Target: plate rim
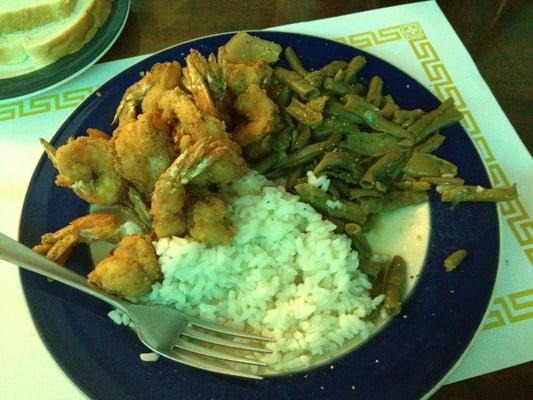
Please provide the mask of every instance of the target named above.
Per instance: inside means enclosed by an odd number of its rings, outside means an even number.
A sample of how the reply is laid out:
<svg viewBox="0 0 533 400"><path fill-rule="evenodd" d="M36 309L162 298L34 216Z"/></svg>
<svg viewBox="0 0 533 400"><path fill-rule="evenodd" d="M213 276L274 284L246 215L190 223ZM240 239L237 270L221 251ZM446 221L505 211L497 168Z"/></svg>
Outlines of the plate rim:
<svg viewBox="0 0 533 400"><path fill-rule="evenodd" d="M498 242L496 266L496 271L490 297L487 302L484 313L476 330L460 356L453 365L434 386L425 393L421 398L427 399L439 390L461 362L472 346L482 329L483 323L490 310L489 306L495 295L496 282L500 273L500 262L502 242L502 232L500 220L501 216L501 212L499 208L494 205L495 211L495 222L498 233ZM372 54L363 49L337 42L332 39L314 35L271 29L264 30L246 30L244 31L253 34L269 33L286 35L291 36L308 37L322 41L326 41L350 47L365 54L369 54L373 57L404 74L409 78L417 82L429 95L438 100L434 93L426 86L403 69L380 57ZM177 47L187 45L188 43L200 41L211 38L233 34L240 31L228 31L196 37L166 47L154 53L149 54L114 75L100 86L103 86L116 79L120 76L127 73L129 69L141 63L146 61L150 58ZM79 109L83 107L99 89L95 89L92 93L77 106L69 115L57 130L52 139L53 141L59 134L71 121ZM490 177L485 163L478 149L471 138L467 133L465 129L461 125L461 130L465 133L474 150L476 153L483 170L490 183ZM85 394L89 394L84 388L80 387L67 370L53 357L55 362L72 381L77 388ZM47 162L44 153L36 166L34 175L41 166L42 161ZM39 335L49 351L47 343L41 335L39 330ZM273 377L267 376L266 379L276 379L284 377ZM19 239L21 234L22 224L19 227ZM29 186L33 183L33 174ZM26 196L24 200L24 206L26 203ZM21 270L21 280L23 273ZM32 314L33 319L33 310L31 310Z"/></svg>

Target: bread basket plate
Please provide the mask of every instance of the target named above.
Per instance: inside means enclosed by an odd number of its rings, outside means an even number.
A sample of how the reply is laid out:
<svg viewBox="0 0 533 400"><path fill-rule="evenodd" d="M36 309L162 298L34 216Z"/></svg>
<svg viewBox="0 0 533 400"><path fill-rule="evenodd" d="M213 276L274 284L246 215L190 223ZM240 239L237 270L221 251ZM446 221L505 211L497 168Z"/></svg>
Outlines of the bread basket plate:
<svg viewBox="0 0 533 400"><path fill-rule="evenodd" d="M18 97L37 94L57 86L70 80L84 71L99 60L115 42L124 28L130 8L130 0L113 0L110 14L106 21L98 30L92 39L76 52L63 57L56 61L45 66L36 65L28 58L24 63L12 65L0 65L0 100L14 99Z"/></svg>
<svg viewBox="0 0 533 400"><path fill-rule="evenodd" d="M128 328L116 325L107 317L108 307L97 300L31 273L21 271L22 284L33 319L46 346L57 362L77 386L93 399L169 399L178 397L189 399L407 399L426 398L440 386L463 355L478 331L490 302L498 269L500 231L496 205L489 203L465 203L455 207L440 202L439 196L432 194L430 200L429 242L420 275L404 304L401 314L391 319L385 326L354 350L330 363L299 373L253 381L212 374L162 359L151 363L142 362L138 355L147 351ZM406 73L386 62L361 50L330 40L298 34L260 31L250 33L295 49L307 68L316 68L338 59L348 60L361 53L368 61L360 77L365 82L375 75L382 76L386 90L404 108L434 109L440 102L434 95ZM182 61L192 47L203 53L216 52L233 34L227 33L192 40L161 51L124 70L99 88L99 96L92 94L75 110L58 131L52 141L55 146L64 143L73 132L83 133L90 127L110 131L114 112L126 88L139 79L139 73L148 70L154 63L175 60ZM55 230L89 211L89 206L67 189L54 186L55 170L44 154L34 173L25 198L20 228L20 241L30 246L38 243L43 233ZM463 128L456 124L441 131L448 137L436 154L456 164L467 182L490 186L489 178L474 145ZM69 266L81 273L87 273L92 263L88 247L77 247L69 261ZM445 272L442 259L456 248L466 248L470 254L454 272Z"/></svg>

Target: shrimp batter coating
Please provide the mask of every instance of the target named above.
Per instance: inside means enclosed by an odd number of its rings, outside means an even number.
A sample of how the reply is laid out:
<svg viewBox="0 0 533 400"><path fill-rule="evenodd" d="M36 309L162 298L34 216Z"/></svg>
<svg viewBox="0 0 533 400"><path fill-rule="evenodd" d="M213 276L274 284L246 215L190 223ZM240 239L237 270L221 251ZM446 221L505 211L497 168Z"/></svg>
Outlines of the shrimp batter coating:
<svg viewBox="0 0 533 400"><path fill-rule="evenodd" d="M150 198L156 181L159 177L168 167L176 157L169 126L155 113L140 114L137 119L126 122L116 129L111 140L111 144L115 160L114 166L124 179L130 182L142 193L146 194Z"/></svg>
<svg viewBox="0 0 533 400"><path fill-rule="evenodd" d="M170 123L177 119L181 125L182 134L191 136L193 143L204 137L227 136L225 123L214 117L201 111L197 106L192 98L179 89L169 91L165 92L160 102L160 107L162 111L163 119Z"/></svg>
<svg viewBox="0 0 533 400"><path fill-rule="evenodd" d="M155 251L149 236L145 235L131 235L123 238L110 256L102 260L88 276L89 282L98 286L108 292L127 297L136 297L149 292L151 288L152 284L162 279L162 275Z"/></svg>
<svg viewBox="0 0 533 400"><path fill-rule="evenodd" d="M91 137L81 136L75 139L70 138L66 144L56 149L43 139L40 139L48 155L58 172L55 183L59 186L65 186L70 188L82 199L92 204L102 206L110 206L121 202L125 192L126 182L114 168L114 160L109 142L110 141L100 137Z"/></svg>
<svg viewBox="0 0 533 400"><path fill-rule="evenodd" d="M58 263L65 263L75 245L79 243L86 243L91 241L100 240L116 243L124 236L126 231L124 225L122 225L119 216L113 213L105 212L95 212L75 219L66 226L55 232L47 233L42 235L40 244L33 247L33 250Z"/></svg>
<svg viewBox="0 0 533 400"><path fill-rule="evenodd" d="M134 120L141 110L144 113L153 112L157 112L160 98L165 91L176 87L180 83L182 75L181 65L176 61L171 62L157 63L144 75L142 79L130 86L126 91L118 107L114 117L113 122L119 122L119 125L130 120Z"/></svg>
<svg viewBox="0 0 533 400"><path fill-rule="evenodd" d="M226 195L215 193L210 193L202 199L195 202L187 211L189 233L193 239L204 243L211 246L222 244L230 244L235 236L235 228L228 222L225 215L228 203L228 199Z"/></svg>
<svg viewBox="0 0 533 400"><path fill-rule="evenodd" d="M234 131L234 140L242 146L258 141L267 134L273 132L280 122L279 111L278 106L269 98L265 91L256 84L251 84L244 93L239 96L235 102L234 106L238 113L246 117L249 123L238 125Z"/></svg>
<svg viewBox="0 0 533 400"><path fill-rule="evenodd" d="M250 85L255 84L264 87L268 84L272 77L273 71L269 64L264 60L260 60L252 65L242 64L227 64L227 84L232 94L235 96L242 94Z"/></svg>
<svg viewBox="0 0 533 400"><path fill-rule="evenodd" d="M186 149L170 166L161 176L156 183L152 199L150 213L153 218L153 228L158 238L176 235L183 236L187 231L187 222L185 206L187 201L187 184L202 185L208 185L213 184L224 185L243 175L247 172L247 165L240 155L236 144L227 139L203 138Z"/></svg>

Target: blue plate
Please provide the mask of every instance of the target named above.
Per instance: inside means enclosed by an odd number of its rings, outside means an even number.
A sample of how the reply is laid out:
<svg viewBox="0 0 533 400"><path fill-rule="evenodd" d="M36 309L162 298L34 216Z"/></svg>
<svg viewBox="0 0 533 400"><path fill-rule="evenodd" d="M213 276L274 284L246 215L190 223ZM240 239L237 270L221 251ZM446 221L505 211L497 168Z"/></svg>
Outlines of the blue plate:
<svg viewBox="0 0 533 400"><path fill-rule="evenodd" d="M103 26L100 27L92 39L78 51L41 68L29 62L12 67L31 71L20 75L5 78L0 72L0 100L10 99L31 94L36 94L57 86L77 76L99 60L115 42L124 28L130 8L130 0L113 0L110 14Z"/></svg>
<svg viewBox="0 0 533 400"><path fill-rule="evenodd" d="M106 315L108 307L97 300L29 272L21 272L22 284L34 321L48 349L62 368L81 389L94 399L284 399L413 399L426 396L436 389L463 354L480 326L490 300L497 272L499 248L499 228L495 204L464 203L455 207L439 202L437 195L431 195L431 218L430 242L422 272L402 311L408 318L395 317L383 329L358 348L335 362L333 370L329 365L291 376L270 378L258 382L211 374L162 359L153 364L139 361L139 353L146 351L130 330L112 323ZM315 37L277 32L252 32L260 37L294 48L308 68L316 68L336 59L347 60L361 53L368 60L360 79L367 81L374 75L382 76L387 90L403 108L433 109L440 103L429 91L405 73L376 57L349 46ZM214 52L230 38L232 34L220 34L187 42L165 50L125 70L99 88L101 96L91 95L76 109L59 130L52 141L55 146L64 143L69 135L84 133L89 126L111 131L110 123L122 94L128 86L139 79L139 73L149 69L154 63L177 59L181 61L192 47L204 53ZM88 212L88 205L81 201L69 190L54 185L55 170L44 155L36 168L26 196L20 228L20 240L27 245L38 244L41 234L58 229L74 218ZM442 130L447 139L437 154L457 164L461 175L468 182L490 186L487 174L473 144L460 124ZM458 248L468 249L468 258L452 273L444 272L443 261L446 255ZM87 247L78 247L68 264L80 273L88 273L90 260Z"/></svg>

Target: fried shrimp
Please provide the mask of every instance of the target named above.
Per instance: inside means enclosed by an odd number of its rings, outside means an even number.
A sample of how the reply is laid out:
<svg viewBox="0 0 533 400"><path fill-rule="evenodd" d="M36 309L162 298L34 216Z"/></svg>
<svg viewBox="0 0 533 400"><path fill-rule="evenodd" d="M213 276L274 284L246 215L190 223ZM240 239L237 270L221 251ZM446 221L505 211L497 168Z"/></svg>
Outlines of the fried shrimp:
<svg viewBox="0 0 533 400"><path fill-rule="evenodd" d="M224 185L239 177L243 176L247 171L247 165L238 152L239 146L227 139L203 138L186 149L159 178L155 185L150 212L153 218L153 228L158 238L176 235L183 236L187 231L187 225L185 207L187 199L187 184L193 184L198 186L214 184Z"/></svg>
<svg viewBox="0 0 533 400"><path fill-rule="evenodd" d="M169 126L155 113L140 114L137 119L126 122L116 129L111 140L111 145L115 159L114 166L124 179L132 183L136 189L150 198L156 181L159 177L168 167L177 156L172 142Z"/></svg>
<svg viewBox="0 0 533 400"><path fill-rule="evenodd" d="M33 250L58 263L64 263L70 254L75 245L79 243L85 243L97 240L101 240L116 243L125 235L128 230L139 230L139 228L128 224L122 224L120 217L113 213L105 212L94 212L78 218L72 221L66 226L56 231L42 235L40 244L33 247Z"/></svg>
<svg viewBox="0 0 533 400"><path fill-rule="evenodd" d="M162 275L155 251L149 236L145 235L131 235L123 238L110 256L102 260L88 276L89 282L98 286L107 291L121 296L134 297L144 294L150 291L151 285L162 278Z"/></svg>
<svg viewBox="0 0 533 400"><path fill-rule="evenodd" d="M221 244L227 244L231 243L236 233L235 229L227 220L226 215L226 211L228 204L228 200L227 196L217 193L209 193L203 198L195 202L187 211L187 220L189 233L193 239L204 243L210 246Z"/></svg>
<svg viewBox="0 0 533 400"><path fill-rule="evenodd" d="M190 96L184 93L180 88L165 92L160 101L160 107L162 111L162 117L168 122L173 124L176 119L180 126L181 135L190 136L192 142L196 142L202 138L222 136L227 136L225 123L214 117L201 111Z"/></svg>
<svg viewBox="0 0 533 400"><path fill-rule="evenodd" d="M273 71L269 64L264 60L260 60L252 65L242 64L234 64L228 63L227 68L227 85L233 95L237 96L241 94L252 84L256 84L262 87L265 87L271 79L273 74Z"/></svg>
<svg viewBox="0 0 533 400"><path fill-rule="evenodd" d="M251 143L259 140L267 134L271 132L276 128L280 121L278 106L269 98L265 91L256 84L252 84L236 100L234 106L237 112L247 118L248 122L237 126L233 133L233 139L243 147Z"/></svg>
<svg viewBox="0 0 533 400"><path fill-rule="evenodd" d="M75 139L71 137L66 144L56 149L42 138L40 140L48 156L58 172L55 183L59 186L65 186L70 188L82 199L92 204L102 206L109 206L119 204L125 194L126 182L114 168L113 163L113 157L109 141L100 137L91 137L81 136Z"/></svg>
<svg viewBox="0 0 533 400"><path fill-rule="evenodd" d="M113 123L118 122L119 125L127 121L134 120L141 111L144 113L149 112L157 112L159 100L164 92L175 87L180 83L182 74L181 65L176 61L171 62L157 63L144 75L142 79L130 86L126 91L116 111L113 121Z"/></svg>
<svg viewBox="0 0 533 400"><path fill-rule="evenodd" d="M216 118L219 116L207 82L207 78L209 66L207 61L197 50L191 49L189 54L186 58L187 67L183 69L184 80L183 78L183 84L192 95L197 107L204 113L212 116Z"/></svg>

